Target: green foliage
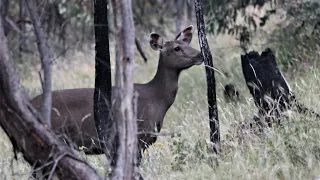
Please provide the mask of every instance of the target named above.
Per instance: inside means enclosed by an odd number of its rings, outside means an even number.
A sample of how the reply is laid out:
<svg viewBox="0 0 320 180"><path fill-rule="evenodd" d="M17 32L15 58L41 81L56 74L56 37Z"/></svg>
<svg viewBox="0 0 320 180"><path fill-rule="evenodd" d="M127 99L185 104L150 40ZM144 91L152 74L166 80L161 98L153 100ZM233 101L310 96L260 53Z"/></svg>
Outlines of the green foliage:
<svg viewBox="0 0 320 180"><path fill-rule="evenodd" d="M245 10L248 6L252 5L255 7L262 7L266 3L270 1L268 0L227 0L229 1L221 0L212 1L210 0L205 0L205 13L208 17L208 28L207 26L208 32L220 34L218 33L238 34L241 27L236 26L236 21L238 16L244 16L246 23L250 26L252 25L255 29L257 26L257 24L251 15L249 17Z"/></svg>
<svg viewBox="0 0 320 180"><path fill-rule="evenodd" d="M240 40L241 45L246 51L246 48L250 42L251 37L251 30L256 30L258 26L263 26L269 17L269 15L275 13L275 10L271 10L266 13L263 17L259 17L260 23L256 21L253 14L248 14L246 10L247 6L253 6L259 8L263 7L269 1L272 5L272 1L268 0L227 0L229 1L222 0L218 0L214 1L210 0L205 0L205 13L207 17L207 25L206 27L208 32L214 34L228 34L234 36ZM243 17L245 21L240 24L237 21L238 17Z"/></svg>
<svg viewBox="0 0 320 180"><path fill-rule="evenodd" d="M319 2L306 2L296 6L289 6L287 11L288 15L288 25L283 27L276 30L270 38L269 36L269 42L273 43L272 47L276 50L278 63L286 70L301 70L305 69L305 66L316 66L319 64L317 62L320 57L318 52L320 49L320 7Z"/></svg>
<svg viewBox="0 0 320 180"><path fill-rule="evenodd" d="M172 144L169 145L169 147L172 152L174 159L173 163L172 164L172 169L182 171L183 169L183 165L185 165L190 149L190 147L186 139L182 139L180 134L179 133L176 137L172 136L172 140L173 140Z"/></svg>

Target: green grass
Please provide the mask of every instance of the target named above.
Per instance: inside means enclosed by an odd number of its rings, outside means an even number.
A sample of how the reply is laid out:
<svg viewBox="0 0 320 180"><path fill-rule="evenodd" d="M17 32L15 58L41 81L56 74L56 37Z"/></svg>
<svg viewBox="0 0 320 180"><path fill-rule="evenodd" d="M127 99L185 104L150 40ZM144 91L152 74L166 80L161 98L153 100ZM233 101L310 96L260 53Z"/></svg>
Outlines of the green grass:
<svg viewBox="0 0 320 180"><path fill-rule="evenodd" d="M242 122L250 120L256 111L252 98L248 91L242 74L240 62L240 50L236 48L225 48L232 45L229 37L222 37L216 38L210 37L210 44L214 58L214 64L220 70L228 72L229 77L222 76L216 73L217 85L217 95L221 132L221 148L222 152L219 158L219 166L214 166L211 160L213 155L208 147L209 143L209 129L206 94L206 83L204 66L193 67L181 74L178 94L175 102L166 114L163 131L178 132L179 136L172 136L159 137L157 142L145 153L141 167L141 171L145 178L153 180L180 179L261 179L311 179L316 176L320 176L320 166L319 162L320 154L320 133L319 128L320 122L312 117L294 113L285 121L284 126L266 130L266 136L257 136L248 129L241 127ZM84 87L94 87L94 50L89 50L70 52L63 57L56 60L53 70L53 89ZM320 70L312 67L307 67L306 71L297 75L290 73L284 74L296 93L299 101L317 111L320 105ZM11 160L13 156L11 144L4 132L0 130L0 179L28 179L30 168L19 155L19 160L11 165ZM38 75L39 65L35 62L36 56L30 56L26 58L26 65L19 67L23 83L31 98L41 92ZM158 58L158 53L151 50L146 44L142 44L147 51L148 64L143 63L139 55L136 56L135 82L145 83L152 78L156 69ZM223 98L223 86L227 83L234 83L245 97L242 103L237 105L226 103ZM86 156L80 153L82 157L90 162L100 173L104 173L105 156ZM193 41L193 47L198 47L196 37ZM111 57L115 57L112 52Z"/></svg>

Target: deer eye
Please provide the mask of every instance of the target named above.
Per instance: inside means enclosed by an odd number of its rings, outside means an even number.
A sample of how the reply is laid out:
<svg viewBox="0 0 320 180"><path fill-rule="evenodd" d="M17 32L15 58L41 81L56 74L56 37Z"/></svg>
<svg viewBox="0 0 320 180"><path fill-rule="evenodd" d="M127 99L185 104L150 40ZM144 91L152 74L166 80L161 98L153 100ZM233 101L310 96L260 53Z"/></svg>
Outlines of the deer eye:
<svg viewBox="0 0 320 180"><path fill-rule="evenodd" d="M181 50L180 47L176 47L175 46L174 51L180 51Z"/></svg>

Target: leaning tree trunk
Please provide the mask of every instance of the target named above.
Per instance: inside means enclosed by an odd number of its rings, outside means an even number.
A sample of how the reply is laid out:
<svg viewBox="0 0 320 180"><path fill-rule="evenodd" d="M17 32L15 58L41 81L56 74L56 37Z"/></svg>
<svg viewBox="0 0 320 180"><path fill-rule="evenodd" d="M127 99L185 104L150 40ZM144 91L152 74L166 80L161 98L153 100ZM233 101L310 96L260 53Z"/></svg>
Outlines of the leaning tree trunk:
<svg viewBox="0 0 320 180"><path fill-rule="evenodd" d="M37 167L42 167L48 170L50 179L54 173L61 179L90 179L94 180L102 179L93 168L83 161L79 159L73 151L58 139L58 138L51 129L41 122L41 116L38 115L34 107L30 103L28 98L20 82L17 71L14 66L13 61L10 56L6 38L4 32L2 18L0 18L0 99L0 124L10 139L15 149L23 153L25 160L32 166L36 164Z"/></svg>
<svg viewBox="0 0 320 180"><path fill-rule="evenodd" d="M48 47L41 23L40 17L37 11L36 0L27 0L26 3L29 10L30 16L33 22L34 31L37 38L38 51L39 51L43 72L43 76L44 76L43 80L41 79L43 91L43 99L41 113L43 122L45 122L50 128L51 126L51 105L52 99L51 78L51 53Z"/></svg>
<svg viewBox="0 0 320 180"><path fill-rule="evenodd" d="M109 47L109 39L108 14L107 9L108 1L104 0L95 0L94 3L94 17L95 39L96 44L95 48L96 52L95 62L96 62L95 68L96 68L95 80L94 103L94 115L95 123L100 143L106 154L109 159L113 161L114 152L112 150L114 145L112 144L114 137L115 133L114 126L114 122L112 118L112 110L111 97L112 93L110 56ZM106 144L104 143L109 142Z"/></svg>
<svg viewBox="0 0 320 180"><path fill-rule="evenodd" d="M116 67L117 75L120 77L116 77L116 89L114 94L116 98L114 106L114 112L117 126L118 144L117 153L116 166L112 175L113 179L118 179L131 180L135 175L137 151L137 122L136 120L137 114L136 104L137 106L136 97L133 91L133 76L134 54L134 39L135 35L132 11L132 4L131 0L123 0L119 2L120 4L122 25L121 30L122 35L121 36L120 46L121 52L122 57L118 59Z"/></svg>
<svg viewBox="0 0 320 180"><path fill-rule="evenodd" d="M205 26L203 14L203 1L201 0L195 0L195 7L197 23L198 31L199 44L201 49L202 57L203 55L205 66L206 64L205 70L206 68L207 89L208 105L210 124L210 139L213 144L213 151L217 154L221 153L220 152L220 133L219 126L218 113L216 97L216 85L213 66L212 59L212 57L206 37L205 30Z"/></svg>

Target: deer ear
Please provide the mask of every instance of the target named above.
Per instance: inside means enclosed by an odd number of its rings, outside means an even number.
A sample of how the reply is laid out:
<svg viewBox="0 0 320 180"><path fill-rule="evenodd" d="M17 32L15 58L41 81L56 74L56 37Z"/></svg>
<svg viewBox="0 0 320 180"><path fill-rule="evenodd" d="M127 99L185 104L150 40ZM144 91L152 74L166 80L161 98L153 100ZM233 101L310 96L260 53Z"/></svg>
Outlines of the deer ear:
<svg viewBox="0 0 320 180"><path fill-rule="evenodd" d="M157 50L162 49L163 45L163 39L160 35L155 33L151 33L150 36L150 40L149 42L152 49Z"/></svg>
<svg viewBox="0 0 320 180"><path fill-rule="evenodd" d="M189 26L182 31L176 36L175 40L180 40L185 42L189 44L191 42L193 33L193 26L191 25Z"/></svg>

